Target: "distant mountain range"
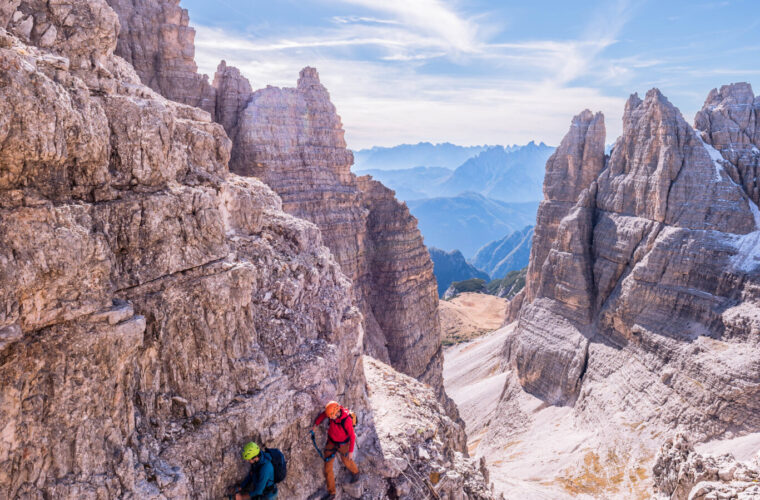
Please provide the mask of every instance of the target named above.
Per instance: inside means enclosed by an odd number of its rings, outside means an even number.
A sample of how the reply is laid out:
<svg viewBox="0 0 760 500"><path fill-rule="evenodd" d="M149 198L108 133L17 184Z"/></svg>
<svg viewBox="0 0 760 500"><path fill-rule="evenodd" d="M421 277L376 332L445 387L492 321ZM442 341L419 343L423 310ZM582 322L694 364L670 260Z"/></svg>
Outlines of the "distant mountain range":
<svg viewBox="0 0 760 500"><path fill-rule="evenodd" d="M477 192L487 197L510 202L518 202L539 201L543 199L542 188L546 162L556 149L542 143L538 144L531 142L525 146L508 148L500 146L490 148L469 159L455 170L453 174L440 185L440 195L453 196L465 191Z"/></svg>
<svg viewBox="0 0 760 500"><path fill-rule="evenodd" d="M509 202L519 202L540 201L543 197L542 189L545 164L555 149L542 143L538 144L532 142L523 146L490 146L464 161L453 170L443 167L422 166L403 169L391 169L383 168L363 169L357 166L353 167L357 174L369 174L396 192L398 199L407 200L435 197L451 197L469 191L478 193L486 197ZM432 157L426 161L435 161Z"/></svg>
<svg viewBox="0 0 760 500"><path fill-rule="evenodd" d="M503 238L505 234L510 234L529 225L535 224L538 202L510 203L487 198L477 193L464 193L454 197L443 197L406 201L410 211L419 221L419 227L426 245L449 250L459 249L466 257L472 257L486 243Z"/></svg>
<svg viewBox="0 0 760 500"><path fill-rule="evenodd" d="M395 170L381 170L375 169L356 171L357 175L370 175L375 179L396 192L396 197L401 200L413 200L441 196L440 184L453 175L454 170L441 167L414 167L414 168Z"/></svg>
<svg viewBox="0 0 760 500"><path fill-rule="evenodd" d="M454 169L470 158L487 149L490 146L460 146L449 143L434 144L427 142L421 142L415 145L405 144L392 147L376 147L354 151L354 171L374 169L391 170L406 169L421 166L434 166Z"/></svg>
<svg viewBox="0 0 760 500"><path fill-rule="evenodd" d="M434 267L434 273L437 281L439 297L443 296L444 293L452 282L466 280L472 278L477 278L488 280L488 274L477 269L468 263L460 251L456 250L449 252L433 247L428 248Z"/></svg>
<svg viewBox="0 0 760 500"><path fill-rule="evenodd" d="M511 258L506 255L513 250L504 237L534 224L538 204L543 198L543 183L545 164L556 148L532 141L523 146L459 146L448 143L441 144L421 143L414 145L402 145L390 148L376 147L355 152L354 172L360 175L368 174L396 192L397 198L406 201L411 212L419 221L419 226L428 247L437 247L447 251L459 249L466 258L472 258L481 247L490 244L494 255L481 255L482 268L494 278L502 278L508 271L525 267L530 250L530 237L527 238L528 246L515 251Z"/></svg>
<svg viewBox="0 0 760 500"><path fill-rule="evenodd" d="M491 242L480 249L471 260L470 263L479 269L488 273L492 279L500 279L505 277L509 271L522 269L528 265L533 237L533 226L527 226L523 229L514 232L499 240Z"/></svg>

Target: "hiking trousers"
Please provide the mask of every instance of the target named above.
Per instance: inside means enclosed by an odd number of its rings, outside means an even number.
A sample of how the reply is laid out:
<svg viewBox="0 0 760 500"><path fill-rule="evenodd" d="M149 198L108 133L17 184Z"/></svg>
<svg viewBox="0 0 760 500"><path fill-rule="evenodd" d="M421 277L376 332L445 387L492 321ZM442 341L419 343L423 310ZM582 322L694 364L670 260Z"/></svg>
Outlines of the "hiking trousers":
<svg viewBox="0 0 760 500"><path fill-rule="evenodd" d="M334 470L334 461L336 453L339 455L341 461L346 468L354 474L358 474L358 468L356 464L353 460L348 458L349 448L349 443L339 444L329 440L324 449L324 456L329 459L324 463L324 472L328 493L335 494L336 490Z"/></svg>

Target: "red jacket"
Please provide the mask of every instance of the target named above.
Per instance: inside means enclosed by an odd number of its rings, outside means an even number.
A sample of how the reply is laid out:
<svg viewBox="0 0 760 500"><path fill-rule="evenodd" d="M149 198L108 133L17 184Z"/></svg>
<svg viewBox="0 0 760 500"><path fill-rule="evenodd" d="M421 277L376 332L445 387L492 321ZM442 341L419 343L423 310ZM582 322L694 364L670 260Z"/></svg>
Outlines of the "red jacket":
<svg viewBox="0 0 760 500"><path fill-rule="evenodd" d="M338 417L335 420L329 419L328 438L336 444L350 442L349 452L353 452L356 438L353 426L353 421L349 413L345 408L341 407ZM323 410L316 418L314 424L316 426L321 424L327 417L326 413Z"/></svg>

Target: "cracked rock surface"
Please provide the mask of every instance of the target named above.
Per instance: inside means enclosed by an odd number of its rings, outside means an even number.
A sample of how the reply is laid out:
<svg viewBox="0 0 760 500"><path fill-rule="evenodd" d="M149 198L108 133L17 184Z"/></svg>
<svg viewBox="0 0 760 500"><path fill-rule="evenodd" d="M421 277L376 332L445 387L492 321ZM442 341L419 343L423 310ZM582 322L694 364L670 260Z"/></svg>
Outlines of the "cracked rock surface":
<svg viewBox="0 0 760 500"><path fill-rule="evenodd" d="M658 497L676 500L739 499L739 500L760 498L760 453L748 462L739 462L730 454L715 456L704 456L694 450L693 446L683 434L678 434L663 445L658 453L654 467L654 479Z"/></svg>
<svg viewBox="0 0 760 500"><path fill-rule="evenodd" d="M0 249L0 466L0 498L30 498L217 498L247 472L239 456L241 445L251 439L281 448L289 458L289 476L280 486L281 498L309 498L322 484L321 469L307 436L313 417L327 399L338 398L372 423L361 359L364 332L351 283L324 243L318 226L284 212L280 197L261 181L228 173L231 141L205 110L169 100L142 84L133 67L115 54L119 22L105 0L57 2L14 0L0 5ZM380 459L380 451L369 444L364 452L364 465ZM373 489L369 481L362 498L379 498L387 489ZM374 425L362 428L363 439L373 443ZM456 424L445 432L463 432Z"/></svg>
<svg viewBox="0 0 760 500"><path fill-rule="evenodd" d="M574 118L568 133L547 164L543 201L539 208L526 287L510 307L509 316L516 320L514 331L505 334L501 370L506 378L491 424L483 425L466 415L471 442L487 431L489 439L478 446L474 454L485 456L501 492L538 490L547 497L643 495L652 484L652 464L663 439L680 430L699 443L745 436L760 431L760 218L756 196L757 100L748 84L736 84L712 91L692 128L676 108L655 88L642 99L634 93L626 103L622 134L605 156L604 116L585 111ZM547 471L540 482L530 469Z"/></svg>
<svg viewBox="0 0 760 500"><path fill-rule="evenodd" d="M193 57L193 33L187 11L179 7L177 0L107 0L118 14L122 24L117 53L134 64L143 82L171 99L201 107L210 112L213 119L223 125L232 142L230 169L240 175L257 177L271 187L281 198L286 212L314 223L321 229L324 242L353 284L356 303L362 314L365 353L392 364L396 369L434 386L450 414L457 419L455 406L445 394L442 379L442 356L436 285L433 268L415 219L404 205L396 200L393 191L370 179L358 179L350 171L354 156L346 146L341 120L316 70L308 67L301 70L296 88L267 87L256 91L238 69L220 62L211 88L197 72Z"/></svg>

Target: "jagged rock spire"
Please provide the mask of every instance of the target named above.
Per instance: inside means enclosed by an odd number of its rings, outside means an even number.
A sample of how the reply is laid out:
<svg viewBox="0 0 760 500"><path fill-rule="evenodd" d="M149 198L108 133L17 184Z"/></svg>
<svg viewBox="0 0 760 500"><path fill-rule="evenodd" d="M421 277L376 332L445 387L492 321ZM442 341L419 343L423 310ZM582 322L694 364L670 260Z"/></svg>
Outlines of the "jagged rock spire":
<svg viewBox="0 0 760 500"><path fill-rule="evenodd" d="M749 83L736 83L711 90L702 108L695 117L695 128L700 131L703 139L717 149L735 169L727 165L727 172L735 182L741 185L747 194L756 204L760 203L760 186L758 182L760 175L760 96L755 97Z"/></svg>

